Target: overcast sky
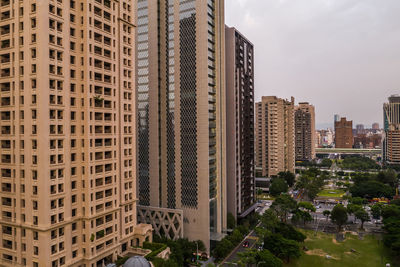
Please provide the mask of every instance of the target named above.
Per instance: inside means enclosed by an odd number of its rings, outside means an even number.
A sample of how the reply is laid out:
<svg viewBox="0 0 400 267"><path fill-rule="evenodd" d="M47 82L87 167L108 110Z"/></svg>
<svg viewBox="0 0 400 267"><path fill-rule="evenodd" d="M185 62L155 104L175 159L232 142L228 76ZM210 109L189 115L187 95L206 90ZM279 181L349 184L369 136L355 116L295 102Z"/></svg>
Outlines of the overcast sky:
<svg viewBox="0 0 400 267"><path fill-rule="evenodd" d="M225 0L227 26L234 26L255 44L255 79L256 101L263 95L276 95L280 97L289 98L292 94L297 101L308 101L316 106L317 127L333 121L333 115L337 113L352 119L354 124L362 123L369 125L378 121L382 126L382 105L390 94L400 93L400 0Z"/></svg>

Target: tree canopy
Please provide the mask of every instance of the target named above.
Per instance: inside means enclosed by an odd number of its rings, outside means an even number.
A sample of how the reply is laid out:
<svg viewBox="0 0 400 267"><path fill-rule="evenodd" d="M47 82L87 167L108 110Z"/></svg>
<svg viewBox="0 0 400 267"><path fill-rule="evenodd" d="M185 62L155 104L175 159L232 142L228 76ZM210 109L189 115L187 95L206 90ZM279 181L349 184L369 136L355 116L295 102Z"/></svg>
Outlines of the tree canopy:
<svg viewBox="0 0 400 267"><path fill-rule="evenodd" d="M347 210L342 204L338 204L332 209L331 214L331 221L338 226L338 231L340 232L342 228L342 226L346 224L348 219Z"/></svg>
<svg viewBox="0 0 400 267"><path fill-rule="evenodd" d="M283 194L279 196L278 196L272 204L271 207L276 213L277 215L281 220L281 221L286 222L289 213L294 210L296 209L297 205L296 201L289 195L287 194Z"/></svg>
<svg viewBox="0 0 400 267"><path fill-rule="evenodd" d="M356 210L354 214L357 219L361 221L361 225L360 229L365 229L363 228L364 222L365 222L370 220L370 216L369 216L368 212L366 212L363 208Z"/></svg>
<svg viewBox="0 0 400 267"><path fill-rule="evenodd" d="M286 193L288 190L288 185L286 181L282 178L273 178L269 191L271 195L276 197L282 193Z"/></svg>
<svg viewBox="0 0 400 267"><path fill-rule="evenodd" d="M279 178L283 178L286 182L289 187L292 187L294 185L295 179L295 174L294 174L289 171L284 171L286 172L279 172L278 175Z"/></svg>

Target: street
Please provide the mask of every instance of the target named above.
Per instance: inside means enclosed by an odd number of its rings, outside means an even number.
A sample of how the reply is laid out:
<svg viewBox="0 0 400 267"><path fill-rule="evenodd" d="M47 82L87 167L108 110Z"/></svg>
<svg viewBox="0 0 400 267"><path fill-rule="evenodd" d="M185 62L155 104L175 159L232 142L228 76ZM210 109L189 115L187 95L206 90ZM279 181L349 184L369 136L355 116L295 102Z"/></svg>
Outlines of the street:
<svg viewBox="0 0 400 267"><path fill-rule="evenodd" d="M234 262L237 262L239 259L238 254L239 252L243 252L247 249L255 248L257 244L257 237L255 232L253 231L251 231L247 237L242 241L220 265L221 266L229 266L238 265ZM248 248L244 248L243 245L247 240L249 243L249 244Z"/></svg>

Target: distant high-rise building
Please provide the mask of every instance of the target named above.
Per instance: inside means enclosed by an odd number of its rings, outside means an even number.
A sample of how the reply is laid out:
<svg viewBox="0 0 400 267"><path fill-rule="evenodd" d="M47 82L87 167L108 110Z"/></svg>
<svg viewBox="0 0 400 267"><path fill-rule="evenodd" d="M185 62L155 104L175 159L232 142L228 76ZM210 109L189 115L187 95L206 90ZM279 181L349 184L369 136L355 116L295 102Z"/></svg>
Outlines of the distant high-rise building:
<svg viewBox="0 0 400 267"><path fill-rule="evenodd" d="M375 130L380 130L380 126L379 123L373 123L372 125L372 129Z"/></svg>
<svg viewBox="0 0 400 267"><path fill-rule="evenodd" d="M227 128L227 191L228 211L232 213L235 217L242 217L247 215L254 206L255 201L254 158L254 49L253 44L234 28L226 27L226 106Z"/></svg>
<svg viewBox="0 0 400 267"><path fill-rule="evenodd" d="M315 143L316 139L315 134L316 134L315 127L315 107L306 102L302 102L304 103L299 103L299 105L295 107L295 156L297 161L311 160L315 158Z"/></svg>
<svg viewBox="0 0 400 267"><path fill-rule="evenodd" d="M338 148L353 148L353 144L354 140L353 139L353 132L352 121L347 121L346 118L341 118L340 121L336 121L335 124L335 147Z"/></svg>
<svg viewBox="0 0 400 267"><path fill-rule="evenodd" d="M225 147L226 143L225 68L225 43L224 0L188 0L184 1L172 0L159 1L147 0L138 0L137 46L138 104L139 121L138 158L139 171L138 188L138 218L140 222L152 223L156 234L172 238L186 237L192 240L202 240L208 250L210 247L210 240L220 240L226 230L226 168Z"/></svg>
<svg viewBox="0 0 400 267"><path fill-rule="evenodd" d="M356 127L356 134L364 134L365 132L365 128L363 124L357 124Z"/></svg>
<svg viewBox="0 0 400 267"><path fill-rule="evenodd" d="M283 171L289 171L294 172L295 163L294 118L294 98L292 97L290 101L278 98L275 96L263 96L261 102L256 103L256 125L255 129L256 135L256 164L258 167L262 167L262 176L273 176Z"/></svg>
<svg viewBox="0 0 400 267"><path fill-rule="evenodd" d="M341 121L340 120L340 115L336 114L334 116L334 123L337 122Z"/></svg>
<svg viewBox="0 0 400 267"><path fill-rule="evenodd" d="M118 256L127 254L132 246L141 245L146 237L151 239L152 230L150 225L136 225L136 139L135 34L135 1L129 0L113 1L15 1L3 0L0 4L2 13L1 20L0 90L1 94L0 114L1 144L1 209L0 266L31 266L35 267L66 266L104 266L116 260Z"/></svg>
<svg viewBox="0 0 400 267"><path fill-rule="evenodd" d="M400 95L393 95L389 97L389 103L384 103L383 107L384 125L384 131L383 154L383 160L388 164L400 164Z"/></svg>

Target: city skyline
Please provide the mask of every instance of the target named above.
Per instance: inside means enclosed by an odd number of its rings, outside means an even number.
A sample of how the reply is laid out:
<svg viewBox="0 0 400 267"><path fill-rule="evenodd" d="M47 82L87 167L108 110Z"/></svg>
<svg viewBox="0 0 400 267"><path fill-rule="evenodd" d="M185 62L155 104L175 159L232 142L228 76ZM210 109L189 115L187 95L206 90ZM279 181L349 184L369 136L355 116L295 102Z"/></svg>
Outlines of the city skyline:
<svg viewBox="0 0 400 267"><path fill-rule="evenodd" d="M387 96L397 93L400 88L400 80L397 76L397 70L400 66L400 52L396 48L400 40L400 20L396 19L400 6L398 1L386 1L385 5L372 1L280 1L232 0L226 7L226 25L235 27L250 39L255 44L255 101L259 101L263 95L274 95L289 99L292 95L299 101L306 101L314 104L316 109L316 122L317 128L333 127L333 114L339 114L352 120L357 124L370 125L375 122L382 124L382 104L387 100ZM340 109L336 106L340 102Z"/></svg>

